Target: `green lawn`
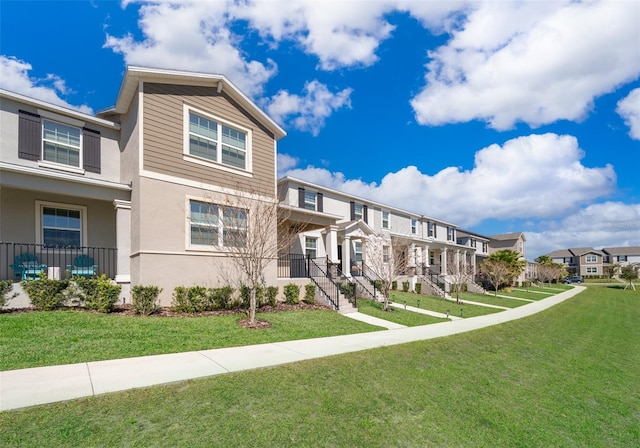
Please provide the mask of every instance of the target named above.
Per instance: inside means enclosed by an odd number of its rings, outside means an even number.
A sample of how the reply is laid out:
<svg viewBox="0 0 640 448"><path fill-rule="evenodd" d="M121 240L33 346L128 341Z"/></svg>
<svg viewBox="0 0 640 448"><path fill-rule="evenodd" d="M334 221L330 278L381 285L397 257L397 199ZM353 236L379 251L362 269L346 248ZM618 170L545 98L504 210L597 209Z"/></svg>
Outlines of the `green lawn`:
<svg viewBox="0 0 640 448"><path fill-rule="evenodd" d="M23 447L112 446L231 447L401 447L593 447L598 448L637 447L640 439L640 325L640 293L609 288L589 287L585 292L542 313L524 319L460 335L221 376L25 409L0 413L0 446Z"/></svg>
<svg viewBox="0 0 640 448"><path fill-rule="evenodd" d="M529 302L522 300L511 299L499 297L495 297L491 295L472 293L461 293L459 298L463 301L472 301L511 308L514 308L525 305L532 302Z"/></svg>
<svg viewBox="0 0 640 448"><path fill-rule="evenodd" d="M272 313L258 313L258 318L273 323L271 328L260 330L251 330L242 327L236 323L243 315L234 315L195 317L139 317L112 315L65 310L65 311L0 314L0 370L5 370L129 357L217 348L374 331L382 329L340 315L330 310L289 311Z"/></svg>
<svg viewBox="0 0 640 448"><path fill-rule="evenodd" d="M519 289L515 289L511 291L498 290L498 295L508 296L512 297L521 298L537 301L547 298L552 296L549 294L541 294L536 292L523 290ZM494 294L493 291L489 291L490 296ZM554 291L554 294L560 293L562 291Z"/></svg>
<svg viewBox="0 0 640 448"><path fill-rule="evenodd" d="M447 311L452 315L460 317L462 309L462 317L471 317L503 311L499 309L467 304L456 304L455 302L446 300L442 298L424 295L392 291L390 294L390 300L402 304L406 303L407 305L442 313L447 313ZM420 302L418 305L418 299Z"/></svg>
<svg viewBox="0 0 640 448"><path fill-rule="evenodd" d="M443 318L438 318L401 309L389 307L391 311L383 311L383 304L372 300L364 299L359 299L357 302L359 312L375 317L407 326L415 326L426 325L440 322L449 321L449 319Z"/></svg>

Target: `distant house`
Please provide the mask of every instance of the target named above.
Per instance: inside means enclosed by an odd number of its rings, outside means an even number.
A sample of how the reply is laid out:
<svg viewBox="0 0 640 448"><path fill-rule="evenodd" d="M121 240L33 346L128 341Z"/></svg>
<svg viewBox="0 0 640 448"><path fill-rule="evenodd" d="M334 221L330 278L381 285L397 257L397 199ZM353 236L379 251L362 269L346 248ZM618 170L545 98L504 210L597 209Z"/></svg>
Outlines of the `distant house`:
<svg viewBox="0 0 640 448"><path fill-rule="evenodd" d="M612 265L616 263L623 265L626 263L631 263L635 260L640 261L640 247L631 247L613 248L598 250L591 247L580 247L557 250L548 254L547 255L555 262L565 266L569 275L578 275L588 277L600 277L609 275L609 270Z"/></svg>
<svg viewBox="0 0 640 448"><path fill-rule="evenodd" d="M521 260L525 260L525 248L526 238L523 232L513 232L511 233L498 234L489 236L489 254L491 254L501 250L510 250L519 253ZM536 277L535 269L536 265L533 263L527 263L522 273L515 281L520 284L525 281Z"/></svg>

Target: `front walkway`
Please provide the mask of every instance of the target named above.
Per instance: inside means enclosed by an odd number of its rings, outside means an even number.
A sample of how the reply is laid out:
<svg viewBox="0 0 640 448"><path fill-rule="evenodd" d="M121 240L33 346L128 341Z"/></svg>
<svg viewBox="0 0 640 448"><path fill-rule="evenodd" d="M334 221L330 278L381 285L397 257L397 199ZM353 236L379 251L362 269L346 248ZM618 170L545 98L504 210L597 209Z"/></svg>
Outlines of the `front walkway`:
<svg viewBox="0 0 640 448"><path fill-rule="evenodd" d="M493 314L422 326L366 333L210 350L150 356L7 371L0 372L0 411L80 398L173 382L271 366L393 345L448 336L510 321L538 313L574 296L586 288L581 286L576 286L571 290L516 308Z"/></svg>

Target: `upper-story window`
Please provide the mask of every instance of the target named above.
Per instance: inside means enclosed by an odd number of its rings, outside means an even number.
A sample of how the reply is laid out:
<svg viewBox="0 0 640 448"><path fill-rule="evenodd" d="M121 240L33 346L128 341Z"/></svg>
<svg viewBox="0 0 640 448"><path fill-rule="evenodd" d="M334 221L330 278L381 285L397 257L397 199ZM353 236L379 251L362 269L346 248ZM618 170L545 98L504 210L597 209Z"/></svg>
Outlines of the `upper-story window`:
<svg viewBox="0 0 640 448"><path fill-rule="evenodd" d="M197 112L187 107L188 125L187 143L185 151L189 155L235 169L246 171L250 170L250 131L239 126L233 125L219 118L201 112Z"/></svg>
<svg viewBox="0 0 640 448"><path fill-rule="evenodd" d="M624 261L624 262L628 261L628 259L626 255L621 255L617 257L617 258L619 262Z"/></svg>
<svg viewBox="0 0 640 448"><path fill-rule="evenodd" d="M390 227L389 215L390 215L388 211L384 211L383 209L382 214L382 223L381 225L383 229L389 229Z"/></svg>
<svg viewBox="0 0 640 448"><path fill-rule="evenodd" d="M587 255L585 260L586 260L587 263L596 263L597 261L597 255Z"/></svg>
<svg viewBox="0 0 640 448"><path fill-rule="evenodd" d="M304 208L310 210L316 210L316 194L312 192L306 191L305 190L304 197Z"/></svg>
<svg viewBox="0 0 640 448"><path fill-rule="evenodd" d="M81 129L60 123L48 120L42 120L43 128L42 160L74 167L81 167Z"/></svg>
<svg viewBox="0 0 640 448"><path fill-rule="evenodd" d="M519 253L523 254L524 252L524 243L522 241L518 241L517 245L517 249Z"/></svg>
<svg viewBox="0 0 640 448"><path fill-rule="evenodd" d="M477 246L477 241L475 239L471 238L470 241L470 247L476 248Z"/></svg>
<svg viewBox="0 0 640 448"><path fill-rule="evenodd" d="M436 238L437 237L436 230L436 224L432 222L429 222L428 225L428 237Z"/></svg>
<svg viewBox="0 0 640 448"><path fill-rule="evenodd" d="M453 228L449 227L447 227L447 240L450 241L455 241L455 233Z"/></svg>
<svg viewBox="0 0 640 448"><path fill-rule="evenodd" d="M363 205L361 204L355 204L354 210L354 214L355 220L359 220L363 218Z"/></svg>
<svg viewBox="0 0 640 448"><path fill-rule="evenodd" d="M411 233L413 234L417 234L417 220L415 219L411 219Z"/></svg>
<svg viewBox="0 0 640 448"><path fill-rule="evenodd" d="M482 252L486 253L487 251L488 253L488 244L487 242L483 242L482 245Z"/></svg>
<svg viewBox="0 0 640 448"><path fill-rule="evenodd" d="M85 123L79 120L43 110L38 110L38 114L19 109L18 144L18 158L35 161L44 166L51 168L60 169L82 174L86 171L101 173L101 141L100 132L83 127Z"/></svg>

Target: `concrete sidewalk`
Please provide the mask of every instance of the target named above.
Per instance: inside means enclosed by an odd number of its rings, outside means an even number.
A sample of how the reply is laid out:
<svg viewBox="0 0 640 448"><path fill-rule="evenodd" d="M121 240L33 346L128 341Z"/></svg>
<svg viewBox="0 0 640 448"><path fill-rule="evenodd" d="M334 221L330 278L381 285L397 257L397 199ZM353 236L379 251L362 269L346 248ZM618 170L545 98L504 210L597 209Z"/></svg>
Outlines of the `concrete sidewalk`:
<svg viewBox="0 0 640 448"><path fill-rule="evenodd" d="M417 327L410 327L366 333L229 348L150 356L7 371L0 372L0 411L8 410L173 382L277 365L375 348L453 335L514 320L537 313L553 306L581 292L585 287L575 286L572 290L517 308L493 314Z"/></svg>

